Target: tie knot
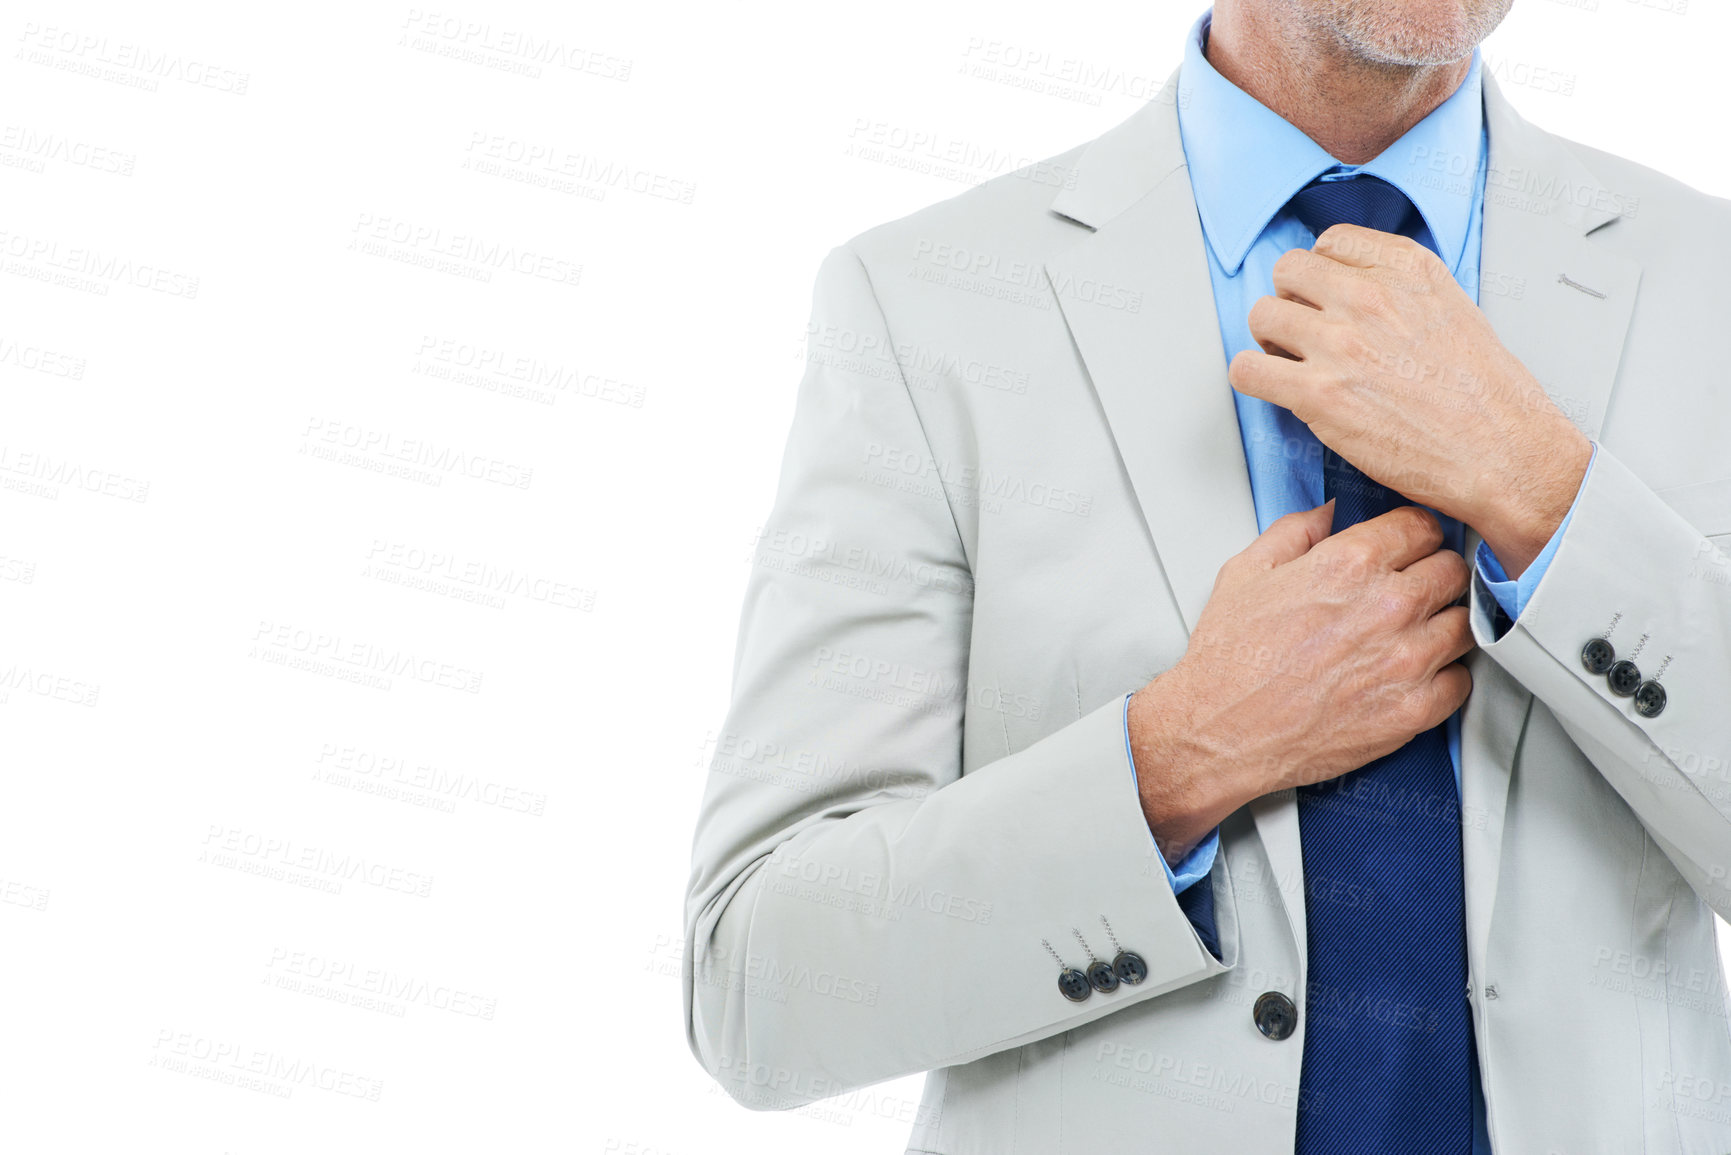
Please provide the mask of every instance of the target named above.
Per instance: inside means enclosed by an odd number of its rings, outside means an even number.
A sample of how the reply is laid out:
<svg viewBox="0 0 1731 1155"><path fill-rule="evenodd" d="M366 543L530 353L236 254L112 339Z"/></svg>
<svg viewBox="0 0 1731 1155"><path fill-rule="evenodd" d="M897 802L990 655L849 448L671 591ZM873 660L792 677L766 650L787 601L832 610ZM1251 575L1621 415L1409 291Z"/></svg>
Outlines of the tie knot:
<svg viewBox="0 0 1731 1155"><path fill-rule="evenodd" d="M1335 223L1350 223L1389 233L1412 236L1423 221L1412 201L1397 187L1377 177L1365 174L1356 174L1345 179L1325 180L1319 176L1296 193L1288 204L1294 213L1317 237Z"/></svg>

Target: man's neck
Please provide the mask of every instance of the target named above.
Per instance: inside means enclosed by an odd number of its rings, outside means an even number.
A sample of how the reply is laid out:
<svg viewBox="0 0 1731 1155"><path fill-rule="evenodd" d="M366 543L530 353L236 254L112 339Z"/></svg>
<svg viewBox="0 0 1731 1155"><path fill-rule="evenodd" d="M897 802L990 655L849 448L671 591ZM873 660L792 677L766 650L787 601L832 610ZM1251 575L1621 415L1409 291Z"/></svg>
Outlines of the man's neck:
<svg viewBox="0 0 1731 1155"><path fill-rule="evenodd" d="M1217 5L1205 43L1205 58L1223 77L1293 124L1340 162L1357 166L1374 158L1449 97L1471 70L1471 56L1442 65L1393 65L1366 60L1294 18L1291 8L1245 4Z"/></svg>

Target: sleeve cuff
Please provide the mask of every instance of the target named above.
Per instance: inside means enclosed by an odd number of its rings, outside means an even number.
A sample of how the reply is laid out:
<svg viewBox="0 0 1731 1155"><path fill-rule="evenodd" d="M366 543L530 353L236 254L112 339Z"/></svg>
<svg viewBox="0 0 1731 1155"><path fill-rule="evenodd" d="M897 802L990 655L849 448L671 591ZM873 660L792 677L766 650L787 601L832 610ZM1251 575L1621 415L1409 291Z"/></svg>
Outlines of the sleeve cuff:
<svg viewBox="0 0 1731 1155"><path fill-rule="evenodd" d="M1217 826L1182 859L1176 871L1167 863L1164 855L1156 850L1154 857L1160 862L1166 878L1175 893L1180 893L1209 874L1217 852L1219 840L1219 827ZM1127 715L1128 704L1133 694L1126 694L1123 704L1123 725L1126 759L1130 770L1132 783L1139 798L1139 785L1129 739ZM1153 836L1150 830L1149 836L1152 843Z"/></svg>
<svg viewBox="0 0 1731 1155"><path fill-rule="evenodd" d="M1593 441L1591 455L1580 486L1569 510L1541 552L1517 579L1509 579L1500 562L1486 543L1481 540L1475 553L1475 560L1481 580L1491 595L1511 620L1517 619L1536 589L1560 543L1578 504L1598 451L1598 443Z"/></svg>

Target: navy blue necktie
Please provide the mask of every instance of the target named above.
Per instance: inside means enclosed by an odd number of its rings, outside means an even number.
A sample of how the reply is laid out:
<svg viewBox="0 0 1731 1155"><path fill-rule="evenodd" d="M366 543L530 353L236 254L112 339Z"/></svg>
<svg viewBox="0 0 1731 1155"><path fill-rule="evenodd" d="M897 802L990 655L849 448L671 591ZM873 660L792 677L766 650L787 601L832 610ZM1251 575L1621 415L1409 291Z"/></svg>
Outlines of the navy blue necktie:
<svg viewBox="0 0 1731 1155"><path fill-rule="evenodd" d="M1306 1021L1296 1142L1297 1155L1362 1155L1365 1151L1465 1155L1472 1150L1471 1070L1474 1059L1466 981L1463 883L1457 789L1443 723L1399 749L1340 777L1296 790L1306 887L1307 939ZM1340 221L1429 240L1417 210L1399 188L1362 174L1345 180L1314 181L1295 195L1288 206L1315 234ZM1324 498L1335 498L1335 531L1411 502L1367 476L1339 455L1324 450Z"/></svg>
<svg viewBox="0 0 1731 1155"><path fill-rule="evenodd" d="M1404 193L1375 177L1357 177L1347 180L1314 180L1297 194L1289 206L1317 236L1333 223L1345 221L1385 231L1409 235L1422 219ZM1220 957L1212 889L1207 875L1178 894L1176 900L1216 959ZM1345 488L1369 495L1372 488L1386 492L1324 446L1325 498L1336 495L1331 486L1344 478ZM1384 510L1380 508L1348 518L1342 511L1349 498L1344 495L1337 502L1333 525L1336 529Z"/></svg>

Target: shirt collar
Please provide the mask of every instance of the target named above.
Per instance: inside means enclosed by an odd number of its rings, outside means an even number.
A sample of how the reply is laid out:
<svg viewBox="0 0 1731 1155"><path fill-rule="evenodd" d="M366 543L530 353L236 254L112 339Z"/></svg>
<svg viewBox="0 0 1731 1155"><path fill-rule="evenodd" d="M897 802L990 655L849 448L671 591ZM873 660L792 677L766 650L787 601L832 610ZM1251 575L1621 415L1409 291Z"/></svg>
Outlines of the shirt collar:
<svg viewBox="0 0 1731 1155"><path fill-rule="evenodd" d="M1253 243L1292 196L1314 178L1329 170L1370 173L1395 185L1415 203L1449 268L1458 268L1471 220L1478 168L1484 163L1480 51L1475 47L1469 72L1453 94L1375 158L1360 166L1342 165L1303 132L1219 74L1202 53L1212 11L1205 11L1191 27L1181 68L1178 116L1182 143L1201 221L1217 261L1230 274L1236 274Z"/></svg>

